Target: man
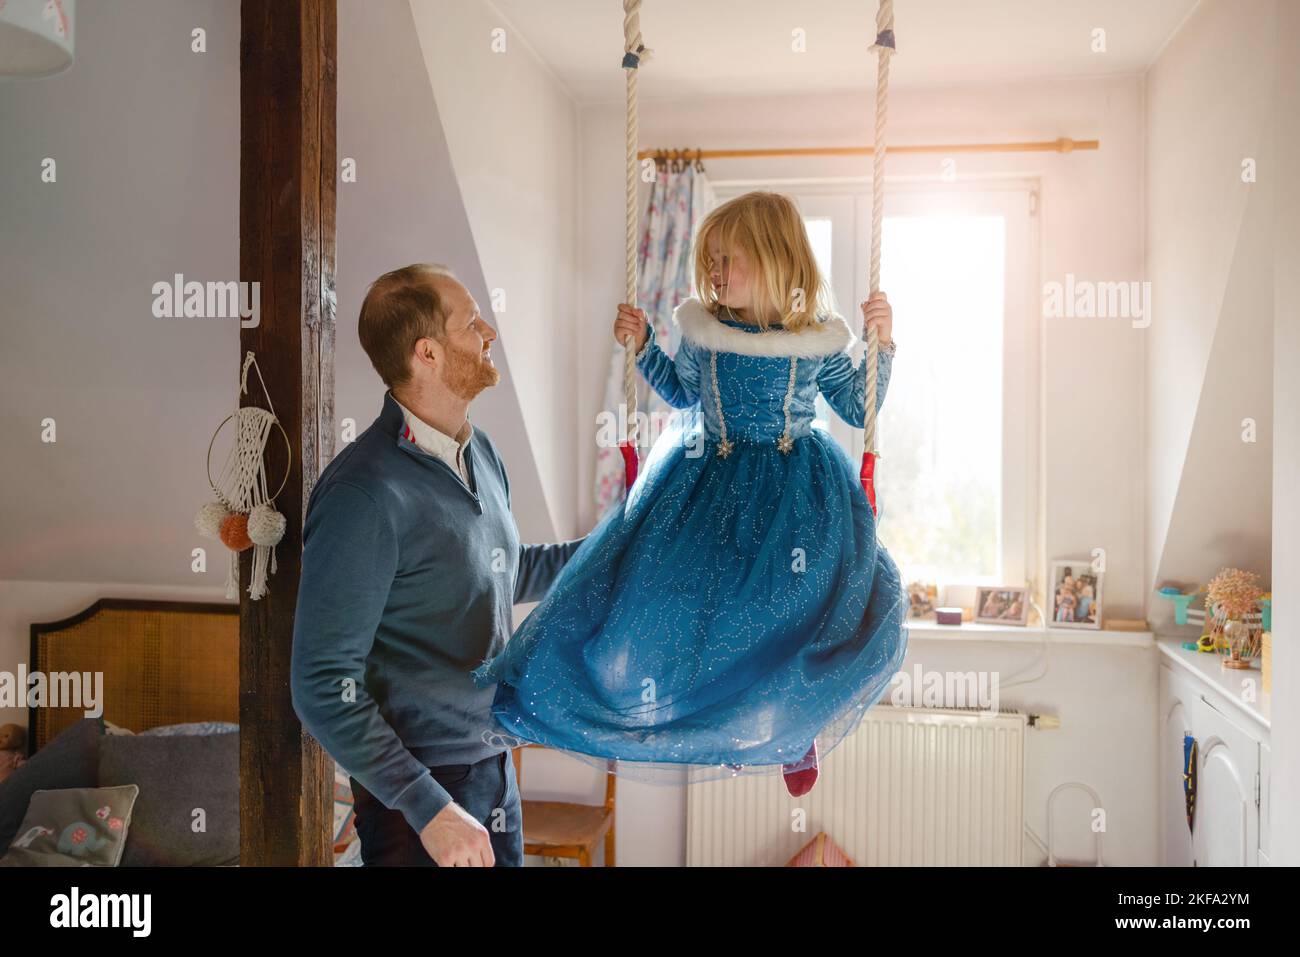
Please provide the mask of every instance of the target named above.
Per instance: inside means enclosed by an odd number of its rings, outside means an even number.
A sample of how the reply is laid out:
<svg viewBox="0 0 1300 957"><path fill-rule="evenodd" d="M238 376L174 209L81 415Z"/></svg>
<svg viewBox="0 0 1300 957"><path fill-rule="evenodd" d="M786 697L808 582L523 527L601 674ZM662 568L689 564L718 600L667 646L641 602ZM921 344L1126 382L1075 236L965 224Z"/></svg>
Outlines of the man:
<svg viewBox="0 0 1300 957"><path fill-rule="evenodd" d="M290 676L294 707L307 729L350 775L363 863L480 866L523 864L520 801L509 749L491 735L493 688L478 689L470 670L501 650L512 631L512 604L540 599L582 540L523 547L510 511L507 472L491 439L468 421L468 404L485 388L500 381L489 351L497 333L482 317L473 298L445 267L424 264L391 271L372 284L360 308L360 342L387 388L380 417L324 469L308 503Z"/></svg>

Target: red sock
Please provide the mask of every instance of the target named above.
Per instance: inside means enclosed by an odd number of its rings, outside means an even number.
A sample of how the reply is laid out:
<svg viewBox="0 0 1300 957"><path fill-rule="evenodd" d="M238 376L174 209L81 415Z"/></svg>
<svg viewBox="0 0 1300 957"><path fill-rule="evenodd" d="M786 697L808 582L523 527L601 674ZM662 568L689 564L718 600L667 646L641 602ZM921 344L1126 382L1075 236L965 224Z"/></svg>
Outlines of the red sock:
<svg viewBox="0 0 1300 957"><path fill-rule="evenodd" d="M799 797L811 791L819 775L819 769L816 739L813 743L808 752L802 760L796 764L790 765L783 765L783 774L788 791L793 797Z"/></svg>

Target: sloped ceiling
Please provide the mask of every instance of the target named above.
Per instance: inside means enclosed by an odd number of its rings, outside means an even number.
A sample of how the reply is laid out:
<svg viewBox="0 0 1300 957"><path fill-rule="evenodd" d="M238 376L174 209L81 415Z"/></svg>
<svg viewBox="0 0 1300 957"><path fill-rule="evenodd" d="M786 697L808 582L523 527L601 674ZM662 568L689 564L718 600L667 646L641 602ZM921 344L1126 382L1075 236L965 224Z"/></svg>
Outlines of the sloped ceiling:
<svg viewBox="0 0 1300 957"><path fill-rule="evenodd" d="M1271 568L1273 388L1272 335L1274 317L1271 230L1272 189L1267 180L1248 195L1190 435L1154 584L1167 580L1204 583L1225 565L1258 571L1267 584Z"/></svg>
<svg viewBox="0 0 1300 957"><path fill-rule="evenodd" d="M1168 580L1202 584L1225 564L1259 571L1267 581L1270 566L1272 403L1272 181L1284 173L1282 157L1272 157L1268 135L1272 102L1273 0L1200 4L1147 76L1147 252L1153 304L1147 349L1147 439L1148 455L1147 570L1151 589ZM1166 603L1152 602L1150 618L1157 626L1169 617ZM1243 182L1242 165L1248 158L1256 163L1257 181ZM1256 442L1242 441L1245 419L1254 420Z"/></svg>
<svg viewBox="0 0 1300 957"><path fill-rule="evenodd" d="M414 262L437 261L451 266L487 315L490 298L408 4L387 2L370 4L343 3L339 8L338 156L357 159L357 182L339 184L337 229L338 349L337 417L354 416L361 427L377 416L384 388L359 345L355 324L367 285L385 271ZM512 507L524 541L550 541L556 537L525 426L507 350L496 349L493 356L502 380L475 399L469 413L476 426L487 431L503 456L510 478Z"/></svg>
<svg viewBox="0 0 1300 957"><path fill-rule="evenodd" d="M498 352L507 355L529 440L518 453L530 455L544 490L550 523L564 538L575 532L577 498L574 481L585 487L591 479L574 473L578 441L589 441L587 431L575 428L574 330L583 324L576 317L576 242L578 195L577 118L573 102L516 34L508 36L502 49L489 42L499 22L488 4L458 0L412 0L409 6L436 118L472 236L472 249L491 300L475 294L482 312L499 330Z"/></svg>

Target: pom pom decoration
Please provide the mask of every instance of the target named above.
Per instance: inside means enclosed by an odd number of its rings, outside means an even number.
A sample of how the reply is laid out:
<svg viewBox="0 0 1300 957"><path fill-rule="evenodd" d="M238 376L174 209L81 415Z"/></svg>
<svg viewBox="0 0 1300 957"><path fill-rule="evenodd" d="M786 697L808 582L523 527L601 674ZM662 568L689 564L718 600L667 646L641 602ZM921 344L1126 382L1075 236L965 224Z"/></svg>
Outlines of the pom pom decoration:
<svg viewBox="0 0 1300 957"><path fill-rule="evenodd" d="M249 406L239 407L218 426L208 449L208 480L217 500L201 507L195 519L195 526L204 537L218 537L231 552L226 588L227 598L237 598L239 583L239 554L252 548L252 579L248 591L253 601L263 597L267 590L268 564L270 575L276 571L275 547L283 538L287 525L285 517L274 509L274 501L288 480L290 466L287 461L284 480L274 494L269 494L264 456L269 435L275 427L284 438L289 463L293 455L288 437L273 411ZM219 478L214 482L211 470L212 447L224 424L234 420L234 443ZM246 395L249 369L256 368L270 407L270 395L253 353L248 351L241 372L240 392Z"/></svg>
<svg viewBox="0 0 1300 957"><path fill-rule="evenodd" d="M215 539L219 537L221 525L231 513L222 503L213 501L205 504L199 510L194 521L195 526L203 538Z"/></svg>
<svg viewBox="0 0 1300 957"><path fill-rule="evenodd" d="M268 504L264 503L254 507L247 520L247 533L252 542L261 546L275 546L282 540L287 526L287 519Z"/></svg>
<svg viewBox="0 0 1300 957"><path fill-rule="evenodd" d="M235 513L230 515L222 522L220 530L220 540L230 549L234 552L240 552L252 547L254 543L248 533L249 517L243 514Z"/></svg>

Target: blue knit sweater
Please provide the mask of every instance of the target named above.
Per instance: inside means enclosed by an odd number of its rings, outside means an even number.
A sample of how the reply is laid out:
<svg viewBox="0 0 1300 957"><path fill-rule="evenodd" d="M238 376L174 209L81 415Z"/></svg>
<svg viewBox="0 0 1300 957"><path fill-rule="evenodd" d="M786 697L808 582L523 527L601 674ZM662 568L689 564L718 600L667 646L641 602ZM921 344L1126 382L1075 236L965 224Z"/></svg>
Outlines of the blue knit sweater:
<svg viewBox="0 0 1300 957"><path fill-rule="evenodd" d="M428 771L429 766L473 763L505 750L500 744L485 744L481 734L494 726L490 713L495 687L476 688L470 670L502 650L512 631L512 604L539 600L582 541L521 546L510 506L507 472L491 439L476 426L466 447L469 486L444 462L402 436L402 409L388 392L379 418L325 467L308 503L291 664L292 704L306 728L342 767L387 806L399 810L417 833L453 799Z"/></svg>

